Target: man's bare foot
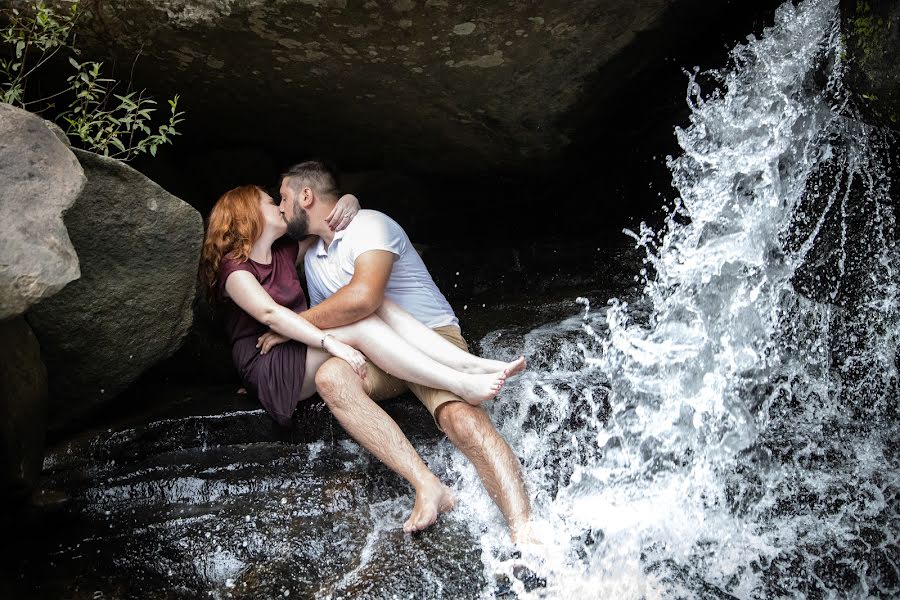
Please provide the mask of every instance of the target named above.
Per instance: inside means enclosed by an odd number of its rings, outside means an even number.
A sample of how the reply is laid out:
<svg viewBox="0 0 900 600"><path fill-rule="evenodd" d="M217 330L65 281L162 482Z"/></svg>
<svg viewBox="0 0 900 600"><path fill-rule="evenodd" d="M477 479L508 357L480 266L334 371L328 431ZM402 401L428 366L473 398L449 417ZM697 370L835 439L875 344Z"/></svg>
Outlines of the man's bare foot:
<svg viewBox="0 0 900 600"><path fill-rule="evenodd" d="M450 490L435 478L433 482L416 490L416 500L410 517L404 524L403 528L405 533L412 533L423 530L436 522L439 514L452 510L455 503L455 498Z"/></svg>
<svg viewBox="0 0 900 600"><path fill-rule="evenodd" d="M468 403L474 406L479 406L484 402L493 399L499 392L505 382L506 377L503 371L493 373L473 375L465 375L461 378L458 390L452 390Z"/></svg>
<svg viewBox="0 0 900 600"><path fill-rule="evenodd" d="M543 545L545 542L532 526L532 522L527 522L517 527L510 528L510 536L513 543L517 546L536 546Z"/></svg>

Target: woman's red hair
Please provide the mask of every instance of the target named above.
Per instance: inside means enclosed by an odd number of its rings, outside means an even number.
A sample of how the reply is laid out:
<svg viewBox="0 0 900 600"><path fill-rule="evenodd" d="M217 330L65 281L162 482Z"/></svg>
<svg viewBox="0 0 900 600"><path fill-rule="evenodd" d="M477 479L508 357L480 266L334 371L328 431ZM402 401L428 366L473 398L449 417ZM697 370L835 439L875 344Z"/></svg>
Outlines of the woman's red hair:
<svg viewBox="0 0 900 600"><path fill-rule="evenodd" d="M260 196L265 193L260 187L253 185L245 185L233 189L223 194L215 204L210 214L205 238L202 247L199 274L201 282L205 287L210 303L215 303L219 298L218 288L219 270L223 258L244 262L248 259L252 243L261 235L263 228L263 221L260 209Z"/></svg>

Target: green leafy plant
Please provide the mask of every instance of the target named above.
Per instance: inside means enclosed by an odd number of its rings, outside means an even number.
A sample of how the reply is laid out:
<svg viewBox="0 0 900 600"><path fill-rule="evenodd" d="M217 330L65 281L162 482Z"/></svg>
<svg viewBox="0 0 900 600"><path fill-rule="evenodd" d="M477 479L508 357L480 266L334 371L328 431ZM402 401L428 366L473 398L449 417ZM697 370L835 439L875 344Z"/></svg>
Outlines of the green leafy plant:
<svg viewBox="0 0 900 600"><path fill-rule="evenodd" d="M868 62L881 55L885 38L887 34L887 22L875 15L869 3L864 0L858 0L856 7L856 13L851 22L856 44L862 52L863 61Z"/></svg>
<svg viewBox="0 0 900 600"><path fill-rule="evenodd" d="M0 10L0 22L5 23L0 30L0 40L7 50L7 56L0 59L0 101L40 113L56 107L52 100L63 97L69 103L56 111L56 121L66 124L65 133L89 150L126 161L146 152L155 157L162 144L171 144L184 113L178 110L178 94L168 101L169 109L168 120L157 126L152 125L157 103L145 90L114 93L121 84L117 80L101 76L102 63L91 61L79 62L74 56L81 54L74 42L73 30L80 15L78 0L68 0L68 10L59 11L41 1L36 1L29 10L9 9ZM61 51L70 52L69 63L74 70L63 88L49 96L26 101L29 77Z"/></svg>

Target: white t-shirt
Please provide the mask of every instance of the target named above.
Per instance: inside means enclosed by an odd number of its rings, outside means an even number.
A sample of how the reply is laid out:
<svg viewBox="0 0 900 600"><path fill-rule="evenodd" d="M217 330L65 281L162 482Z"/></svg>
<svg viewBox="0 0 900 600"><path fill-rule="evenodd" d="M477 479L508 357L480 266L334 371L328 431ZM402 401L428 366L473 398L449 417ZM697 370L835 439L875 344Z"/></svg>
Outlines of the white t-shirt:
<svg viewBox="0 0 900 600"><path fill-rule="evenodd" d="M361 210L345 230L336 233L330 246L326 247L321 239L307 250L304 261L311 306L315 306L350 282L354 272L356 258L369 250L386 250L396 255L385 293L386 297L395 302L428 327L433 328L452 324L457 325L458 321L450 305L435 284L423 262L403 229L392 219L383 213L372 210Z"/></svg>

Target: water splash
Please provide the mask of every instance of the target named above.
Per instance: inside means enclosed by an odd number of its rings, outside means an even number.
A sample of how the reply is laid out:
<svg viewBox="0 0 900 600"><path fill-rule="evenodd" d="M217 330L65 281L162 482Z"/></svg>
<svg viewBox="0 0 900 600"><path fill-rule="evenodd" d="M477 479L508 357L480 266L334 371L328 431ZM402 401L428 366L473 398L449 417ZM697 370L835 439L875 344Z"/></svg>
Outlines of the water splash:
<svg viewBox="0 0 900 600"><path fill-rule="evenodd" d="M895 356L900 336L897 279L898 267L885 135L858 121L842 84L843 65L837 1L809 0L780 7L773 28L732 50L730 69L690 76L687 99L692 111L690 127L675 130L683 154L667 161L679 194L660 232L643 225L633 237L646 251L643 297L636 303L615 300L605 309L534 331L526 346L536 370L500 402L495 415L523 458L538 510L555 533L556 550L545 552L541 568L549 572L548 589L531 594L555 597L738 597L895 595L900 592L898 439L898 384ZM484 539L487 571L503 569L500 533ZM477 489L471 468L456 466L466 489ZM506 349L489 336L484 349L501 355ZM490 508L485 496L472 491L478 505L473 514ZM710 92L701 89L700 77L715 82Z"/></svg>

